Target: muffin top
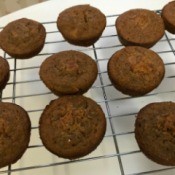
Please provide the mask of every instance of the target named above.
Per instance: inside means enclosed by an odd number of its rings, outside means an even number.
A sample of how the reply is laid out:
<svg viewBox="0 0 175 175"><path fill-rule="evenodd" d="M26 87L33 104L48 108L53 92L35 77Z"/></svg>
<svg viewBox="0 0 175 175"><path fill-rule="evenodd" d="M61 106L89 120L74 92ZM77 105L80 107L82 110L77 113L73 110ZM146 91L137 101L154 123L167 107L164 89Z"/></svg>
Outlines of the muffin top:
<svg viewBox="0 0 175 175"><path fill-rule="evenodd" d="M168 20L175 25L175 12L174 14L175 8L175 1L172 1L170 2L164 6L163 11L162 9L162 13L164 14L165 17L166 15L167 20Z"/></svg>
<svg viewBox="0 0 175 175"><path fill-rule="evenodd" d="M175 164L175 139L174 141L175 133L175 103L171 102L159 102L155 103L152 103L147 105L140 110L137 116L135 126L135 131L136 139L141 150L147 157L160 164L166 165L170 165L174 166Z"/></svg>
<svg viewBox="0 0 175 175"><path fill-rule="evenodd" d="M106 123L105 116L100 106L94 101L89 98L82 96L77 96L71 95L73 96L64 96L51 102L45 109L42 114L40 120L40 127L39 125L41 139L46 148L58 156L65 158L72 159L81 157L87 155L97 147L103 138L106 128Z"/></svg>
<svg viewBox="0 0 175 175"><path fill-rule="evenodd" d="M30 135L31 125L29 117L26 111L21 107L17 105L12 103L8 103L0 102L0 109L1 113L0 118L0 168L16 162L23 154L25 150L26 150L30 139Z"/></svg>
<svg viewBox="0 0 175 175"><path fill-rule="evenodd" d="M57 95L79 94L81 94L87 91L91 86L94 82L97 76L97 67L96 63L92 58L85 54L81 52L75 51L70 51L72 50L68 51L63 51L53 55L47 58L42 64L40 68L40 76L43 81L49 89Z"/></svg>
<svg viewBox="0 0 175 175"><path fill-rule="evenodd" d="M175 12L174 14L175 8L175 1L172 1L170 2L163 7L162 12L161 14L164 21L166 30L167 30L172 33L175 34Z"/></svg>
<svg viewBox="0 0 175 175"><path fill-rule="evenodd" d="M156 43L159 39L161 39L164 34L164 25L163 21L159 15L149 10L143 9L134 9L127 11L122 14L117 18L116 22L116 26L118 34L120 37L128 42L128 45L136 45L146 47L150 47Z"/></svg>
<svg viewBox="0 0 175 175"><path fill-rule="evenodd" d="M0 76L1 74L0 79L0 90L4 90L3 89L6 85L8 80L9 80L10 73L10 69L9 64L6 59L5 59L1 57L0 58Z"/></svg>
<svg viewBox="0 0 175 175"><path fill-rule="evenodd" d="M129 46L120 50L113 54L108 63L108 71L109 77L114 86L119 90L124 93L133 96L138 96L143 95L149 92L159 85L164 76L165 71L164 64L162 60L156 53L151 50L142 47L136 46Z"/></svg>
<svg viewBox="0 0 175 175"><path fill-rule="evenodd" d="M90 45L92 44L88 42L95 39L101 35L106 25L106 18L104 14L99 10L96 8L89 5L78 5L69 8L60 13L57 20L57 24L58 28L65 38L66 39L68 39L71 43L71 40L74 44L81 45Z"/></svg>
<svg viewBox="0 0 175 175"><path fill-rule="evenodd" d="M44 26L38 22L30 19L25 18L21 18L21 19L16 20L6 25L0 33L0 45L4 51L6 51L10 56L18 58L28 58L32 56L37 54L42 48L43 47L46 35L46 32Z"/></svg>

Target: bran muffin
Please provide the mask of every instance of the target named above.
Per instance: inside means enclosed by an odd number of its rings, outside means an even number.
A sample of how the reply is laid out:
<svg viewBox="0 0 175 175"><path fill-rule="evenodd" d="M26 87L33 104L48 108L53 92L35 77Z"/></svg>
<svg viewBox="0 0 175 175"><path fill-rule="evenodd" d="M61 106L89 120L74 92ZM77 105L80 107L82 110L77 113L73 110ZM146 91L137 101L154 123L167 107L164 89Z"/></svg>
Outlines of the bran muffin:
<svg viewBox="0 0 175 175"><path fill-rule="evenodd" d="M140 46L148 48L152 47L155 44L163 37L164 33L164 24L162 18L157 14L149 10L143 9L134 9L127 11L120 15L117 19L115 24L119 39L124 46Z"/></svg>
<svg viewBox="0 0 175 175"><path fill-rule="evenodd" d="M16 20L7 24L4 28L0 33L0 44L1 48L11 56L15 58L21 58L19 59L29 58L34 56L38 54L42 49L44 45L46 34L46 32L44 26L38 22L30 19L25 18L21 18L21 19Z"/></svg>
<svg viewBox="0 0 175 175"><path fill-rule="evenodd" d="M131 96L141 96L151 91L158 86L161 82L163 78L165 73L165 69L164 64L161 58L156 53L151 50L138 46L129 46L120 50L113 54L108 63L108 74L111 81L115 88L122 92L122 93L127 94Z"/></svg>
<svg viewBox="0 0 175 175"><path fill-rule="evenodd" d="M0 91L2 91L5 87L9 79L10 75L10 69L9 64L7 60L1 57L0 58Z"/></svg>
<svg viewBox="0 0 175 175"><path fill-rule="evenodd" d="M88 154L94 150L101 142L104 136L106 129L106 121L105 116L100 106L96 102L89 98L79 95L73 95L71 96L63 96L55 100L51 101L51 103L46 107L41 115L39 128L40 136L44 146L51 152L56 155L60 157L70 159L74 159L79 158Z"/></svg>
<svg viewBox="0 0 175 175"><path fill-rule="evenodd" d="M28 146L30 138L31 125L29 117L26 111L21 107L15 104L11 103L0 102L0 168L1 168L14 163L19 159L20 159L26 150Z"/></svg>
<svg viewBox="0 0 175 175"><path fill-rule="evenodd" d="M139 146L141 151L149 158L154 161L160 164L170 166L174 166L175 164L175 138L174 140L175 134L175 103L173 102L158 102L156 103L152 103L147 105L140 110L137 116L135 124L135 134L136 140Z"/></svg>
<svg viewBox="0 0 175 175"><path fill-rule="evenodd" d="M99 38L102 34L103 30L105 29L106 23L106 18L104 14L99 10L96 8L89 5L78 5L69 8L60 13L57 20L57 26L59 30L65 39L66 40L70 43L75 45L84 46L89 46L95 43Z"/></svg>
<svg viewBox="0 0 175 175"><path fill-rule="evenodd" d="M73 51L69 50L71 51L63 51L53 55L47 58L41 65L39 73L41 79L48 88L55 94L59 96L64 95L78 94L82 94L86 92L92 85L96 79L98 71L96 62L90 57L87 55L83 53L77 51Z"/></svg>
<svg viewBox="0 0 175 175"><path fill-rule="evenodd" d="M173 34L175 34L175 1L172 1L170 2L163 7L161 15L164 21L165 27L166 30Z"/></svg>

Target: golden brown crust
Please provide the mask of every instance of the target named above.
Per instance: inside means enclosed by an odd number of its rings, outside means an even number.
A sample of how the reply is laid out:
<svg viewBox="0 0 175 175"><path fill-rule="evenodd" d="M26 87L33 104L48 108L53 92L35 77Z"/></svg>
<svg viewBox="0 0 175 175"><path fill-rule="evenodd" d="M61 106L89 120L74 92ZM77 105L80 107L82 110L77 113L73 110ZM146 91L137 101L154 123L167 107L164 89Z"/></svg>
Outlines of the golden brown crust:
<svg viewBox="0 0 175 175"><path fill-rule="evenodd" d="M160 164L170 166L174 166L175 164L175 143L174 139L175 135L175 103L171 102L161 102L157 103L152 103L147 105L140 110L137 116L135 126L135 136L138 144L141 150L147 157L156 162Z"/></svg>
<svg viewBox="0 0 175 175"><path fill-rule="evenodd" d="M127 11L122 14L117 18L116 23L116 27L119 38L122 44L126 46L140 46L148 48L152 47L153 45L163 37L164 33L164 25L163 21L160 16L153 12L149 10L143 9L133 9L128 11Z"/></svg>
<svg viewBox="0 0 175 175"><path fill-rule="evenodd" d="M89 46L93 44L98 40L102 33L106 25L106 18L104 14L99 10L89 5L78 5L69 8L60 13L57 20L57 26L59 30L62 34L65 39L70 43L76 45L85 46Z"/></svg>
<svg viewBox="0 0 175 175"><path fill-rule="evenodd" d="M0 109L1 113L0 118L0 168L11 164L16 162L17 160L21 158L28 146L30 138L30 135L31 125L29 117L26 111L21 107L17 105L12 103L8 103L0 102Z"/></svg>
<svg viewBox="0 0 175 175"><path fill-rule="evenodd" d="M140 96L145 94L151 91L159 85L162 80L164 76L165 72L164 64L160 57L154 52L145 48L137 46L129 46L120 50L113 54L108 63L108 74L110 79L112 83L116 88L117 89L123 93L132 96Z"/></svg>
<svg viewBox="0 0 175 175"><path fill-rule="evenodd" d="M175 10L175 1L171 1L173 2L170 2L163 7L161 15L164 21L165 27L166 30L173 34L175 34L175 12L174 14Z"/></svg>
<svg viewBox="0 0 175 175"><path fill-rule="evenodd" d="M1 48L11 56L17 58L21 58L21 59L25 58L29 58L38 54L42 49L44 45L46 34L46 32L44 26L38 22L26 18L23 18L16 20L8 24L4 28L1 32L0 35L0 44Z"/></svg>
<svg viewBox="0 0 175 175"><path fill-rule="evenodd" d="M99 145L103 138L106 130L106 121L105 116L100 106L94 101L89 98L81 96L63 96L58 99L54 100L46 107L41 116L39 130L41 139L45 147L54 154L60 157L71 159L79 158L88 154L91 152Z"/></svg>
<svg viewBox="0 0 175 175"><path fill-rule="evenodd" d="M95 61L92 58L85 54L81 52L75 51L62 51L47 58L41 65L39 74L41 79L50 90L54 93L59 96L64 95L78 94L82 94L86 92L92 85L96 79L98 70L97 71L97 66Z"/></svg>

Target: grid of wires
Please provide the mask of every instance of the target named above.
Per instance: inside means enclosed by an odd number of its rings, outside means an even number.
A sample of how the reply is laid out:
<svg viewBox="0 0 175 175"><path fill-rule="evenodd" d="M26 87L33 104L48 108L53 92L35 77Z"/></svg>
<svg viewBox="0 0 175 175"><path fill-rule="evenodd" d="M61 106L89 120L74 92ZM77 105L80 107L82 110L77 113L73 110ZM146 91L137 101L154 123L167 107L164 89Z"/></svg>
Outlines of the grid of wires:
<svg viewBox="0 0 175 175"><path fill-rule="evenodd" d="M96 174L139 175L146 174L155 175L157 174L166 175L175 173L175 167L165 167L157 164L147 159L140 151L136 143L134 136L134 128L135 116L141 107L151 102L164 100L171 101L175 100L175 37L167 32L161 40L151 49L157 52L162 58L165 64L166 72L164 79L158 88L143 97L129 97L119 92L113 87L108 78L106 66L108 61L112 54L123 47L119 42L114 23L118 15L107 16L107 26L102 36L97 43L91 47L86 48L82 47L72 46L65 41L57 29L55 21L44 22L43 24L46 28L47 32L47 36L44 48L41 53L33 58L25 60L13 59L1 50L0 52L9 62L11 70L11 78L1 96L1 100L15 103L21 105L28 112L32 122L32 132L30 144L26 152L23 156L17 163L1 169L0 174L16 175L39 174L52 174L73 175L83 171L83 174ZM39 118L45 106L53 99L57 98L44 86L39 77L38 73L40 65L45 58L53 54L63 50L77 50L85 53L91 56L96 62L98 66L98 78L90 90L85 95L91 97L101 105L106 115L107 123L107 130L104 138L97 150L85 157L75 160L67 160L59 158L46 151L39 138L38 131L38 124ZM158 9L156 12L161 13Z"/></svg>

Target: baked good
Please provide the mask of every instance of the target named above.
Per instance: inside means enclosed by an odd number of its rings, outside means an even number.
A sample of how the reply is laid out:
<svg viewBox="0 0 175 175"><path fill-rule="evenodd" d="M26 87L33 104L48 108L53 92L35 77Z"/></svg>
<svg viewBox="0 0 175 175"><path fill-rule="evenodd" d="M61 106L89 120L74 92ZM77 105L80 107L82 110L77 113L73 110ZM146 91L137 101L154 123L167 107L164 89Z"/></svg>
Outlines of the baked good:
<svg viewBox="0 0 175 175"><path fill-rule="evenodd" d="M19 159L21 158L28 146L30 138L31 125L29 117L26 111L21 107L15 104L11 103L4 102L0 102L0 109L1 113L0 118L0 168L1 168L14 163Z"/></svg>
<svg viewBox="0 0 175 175"><path fill-rule="evenodd" d="M152 11L144 9L134 9L127 11L120 15L117 19L115 24L119 39L124 46L140 46L148 48L152 47L155 44L163 37L164 33L164 24L162 18L157 14Z"/></svg>
<svg viewBox="0 0 175 175"><path fill-rule="evenodd" d="M97 76L97 72L98 72L96 63L92 58L85 54L77 51L73 51L69 50L71 51L63 51L55 54L47 58L41 65L39 73L41 79L50 90L55 94L59 96L64 95L78 94L82 94L84 93L91 87L95 80Z"/></svg>
<svg viewBox="0 0 175 175"><path fill-rule="evenodd" d="M175 1L172 1L170 2L163 7L161 15L164 21L165 27L166 30L173 34L175 34L175 12L174 14L175 10Z"/></svg>
<svg viewBox="0 0 175 175"><path fill-rule="evenodd" d="M34 56L38 54L42 49L44 45L46 34L46 32L44 26L38 22L30 19L25 18L21 18L21 19L16 20L6 25L0 33L0 47L11 56L17 58L29 58Z"/></svg>
<svg viewBox="0 0 175 175"><path fill-rule="evenodd" d="M129 46L120 50L113 54L108 63L108 67L107 68L109 77L112 83L116 88L117 89L123 93L132 96L140 96L145 94L151 91L158 86L161 82L163 78L165 73L165 69L164 64L161 58L154 51L138 46Z"/></svg>
<svg viewBox="0 0 175 175"><path fill-rule="evenodd" d="M106 18L104 14L99 10L96 8L89 5L77 5L64 10L64 11L59 14L57 21L57 26L59 30L65 39L66 40L70 43L75 45L84 46L89 46L95 43L99 38L101 36L104 29L106 25Z"/></svg>
<svg viewBox="0 0 175 175"><path fill-rule="evenodd" d="M106 123L105 116L100 106L96 102L89 98L79 95L73 95L71 96L63 96L57 99L52 101L44 110L41 116L39 128L40 136L44 146L51 152L56 155L63 158L74 159L79 158L88 154L94 150L101 142L104 136L106 129Z"/></svg>
<svg viewBox="0 0 175 175"><path fill-rule="evenodd" d="M9 79L10 75L10 69L9 64L7 60L1 57L0 58L0 91L2 91L5 87Z"/></svg>
<svg viewBox="0 0 175 175"><path fill-rule="evenodd" d="M141 151L149 158L154 161L160 164L170 166L174 166L175 164L175 138L174 140L175 134L175 103L173 102L159 102L155 103L152 103L147 105L140 110L137 116L135 124L135 135L136 139Z"/></svg>

